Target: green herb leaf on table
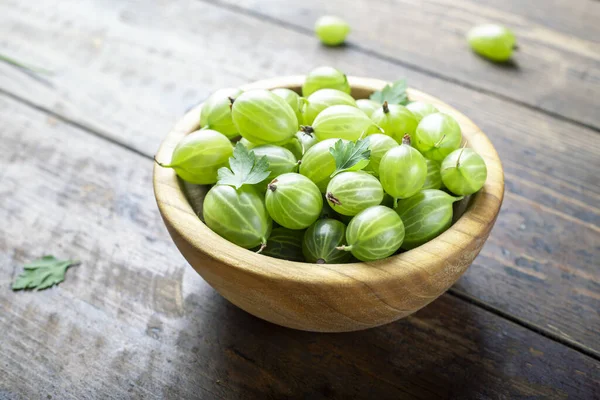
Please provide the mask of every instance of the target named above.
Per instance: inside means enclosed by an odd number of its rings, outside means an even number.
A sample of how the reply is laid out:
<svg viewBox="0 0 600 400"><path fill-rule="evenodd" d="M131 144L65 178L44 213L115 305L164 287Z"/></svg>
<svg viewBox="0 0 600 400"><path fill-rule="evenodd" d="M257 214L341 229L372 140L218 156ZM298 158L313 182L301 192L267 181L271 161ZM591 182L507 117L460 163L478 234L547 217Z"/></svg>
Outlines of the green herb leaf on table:
<svg viewBox="0 0 600 400"><path fill-rule="evenodd" d="M367 136L366 138L359 140L355 143L350 141L346 142L340 139L329 150L335 160L336 167L335 171L330 175L332 177L341 172L348 171L356 171L361 170L369 164L369 159L371 152L369 149L369 139Z"/></svg>
<svg viewBox="0 0 600 400"><path fill-rule="evenodd" d="M408 96L406 92L407 86L406 80L402 79L402 80L395 81L392 85L386 85L382 90L378 91L371 94L370 99L377 102L382 104L386 101L390 104L397 104L404 105L408 104Z"/></svg>
<svg viewBox="0 0 600 400"><path fill-rule="evenodd" d="M65 277L66 270L71 266L78 264L78 261L70 260L57 260L53 255L48 255L24 265L24 270L22 274L18 276L12 287L13 290L32 289L40 290L48 288L63 281Z"/></svg>
<svg viewBox="0 0 600 400"><path fill-rule="evenodd" d="M257 159L254 153L238 142L234 148L233 157L229 158L230 168L223 167L218 170L218 180L217 184L224 185L229 185L239 189L242 185L247 184L251 185L259 183L265 180L270 175L269 167L269 163L265 155Z"/></svg>

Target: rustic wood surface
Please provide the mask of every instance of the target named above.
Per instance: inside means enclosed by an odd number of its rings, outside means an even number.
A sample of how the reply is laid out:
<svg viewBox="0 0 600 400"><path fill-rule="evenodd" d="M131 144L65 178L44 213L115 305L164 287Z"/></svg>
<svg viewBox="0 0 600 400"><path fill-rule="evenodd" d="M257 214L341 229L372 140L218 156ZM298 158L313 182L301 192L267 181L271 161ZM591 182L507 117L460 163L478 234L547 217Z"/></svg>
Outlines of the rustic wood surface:
<svg viewBox="0 0 600 400"><path fill-rule="evenodd" d="M391 79L406 76L412 86L440 97L466 114L487 133L500 154L506 174L507 190L501 216L481 255L456 287L457 293L539 330L600 356L599 274L595 257L600 239L600 184L596 172L600 167L600 139L597 131L581 127L528 108L372 57L354 49L330 49L322 47L313 37L284 28L270 22L193 0L185 0L160 3L117 2L108 6L101 1L71 1L30 3L18 1L0 2L0 43L16 57L54 69L55 74L37 79L0 62L0 89L31 105L59 115L83 127L148 155L153 154L168 131L185 110L219 87L232 86L267 77L300 73L320 64L333 64L351 74ZM62 48L53 45L56 41L70 44ZM598 96L587 100L598 105Z"/></svg>
<svg viewBox="0 0 600 400"><path fill-rule="evenodd" d="M600 3L587 0L554 0L550 6L546 0L526 1L523 8L518 1L504 2L497 0L400 0L375 2L368 0L353 1L351 8L346 0L289 2L284 0L217 0L216 4L227 4L237 10L244 10L262 18L269 17L274 22L311 34L314 21L322 14L335 14L347 19L353 30L349 43L376 58L383 59L421 71L425 74L453 81L460 85L490 93L570 120L577 123L600 128L597 105L589 99L600 97L600 27L597 22L600 18ZM518 38L518 48L512 63L498 66L469 52L464 34L473 26L483 22L501 23L512 28ZM552 29L544 23L558 16L567 17L576 24L553 23L557 28ZM214 5L213 0L203 0ZM522 7L526 13L519 13Z"/></svg>
<svg viewBox="0 0 600 400"><path fill-rule="evenodd" d="M549 397L593 398L600 376L600 362L453 296L445 295L412 317L380 328L349 334L313 334L281 328L250 316L221 298L187 265L172 244L156 210L151 187L152 161L5 97L0 97L0 115L5 126L0 132L0 156L2 171L1 218L4 222L0 253L5 289L18 272L18 266L44 252L81 258L82 264L69 270L67 280L54 289L36 293L0 291L2 342L0 349L0 397L12 399L63 398L311 398L458 398Z"/></svg>
<svg viewBox="0 0 600 400"><path fill-rule="evenodd" d="M185 0L165 2L68 0L31 2L8 0L0 2L0 52L55 71L53 75L35 77L0 62L1 131L0 158L0 271L5 290L0 291L0 398L75 398L180 397L267 398L299 397L306 390L318 397L432 398L453 394L459 398L567 397L594 398L599 379L600 283L598 264L600 249L600 123L598 85L598 2L585 0L450 2L368 2L385 11L396 5L422 26L386 26L389 39L376 40L375 34L396 12L379 12L378 24L356 19L365 9L343 7L337 12L352 21L351 46L339 49L324 48L310 35L311 18L325 12L321 3L310 1L296 16L272 2L219 3ZM470 117L490 136L504 164L507 189L503 208L492 235L474 264L451 292L407 320L355 335L311 335L279 328L251 317L222 300L190 268L168 240L152 199L150 184L151 162L139 155L151 156L170 127L186 110L216 89L274 76L303 73L318 64L333 64L350 74L390 79L407 77L410 85L440 97ZM516 56L520 70L495 67L472 55L459 39L462 29L482 17L514 25L524 49ZM83 258L84 264L69 271L67 281L58 288L38 293L11 293L9 285L23 263L45 253ZM441 42L429 31L440 22L448 36ZM419 20L432 6L451 9L450 17L441 12ZM417 33L412 43L397 38L406 28ZM429 46L440 50L416 54L415 47Z"/></svg>

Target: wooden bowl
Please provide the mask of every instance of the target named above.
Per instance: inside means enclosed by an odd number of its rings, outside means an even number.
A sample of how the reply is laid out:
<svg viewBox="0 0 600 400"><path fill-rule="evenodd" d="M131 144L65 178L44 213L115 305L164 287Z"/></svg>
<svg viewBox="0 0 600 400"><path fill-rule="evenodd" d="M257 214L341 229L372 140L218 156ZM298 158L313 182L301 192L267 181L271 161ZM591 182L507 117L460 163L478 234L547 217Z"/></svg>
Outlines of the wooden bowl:
<svg viewBox="0 0 600 400"><path fill-rule="evenodd" d="M354 331L379 326L409 315L436 299L458 280L479 253L493 226L501 206L504 190L503 170L497 153L490 141L472 121L462 114L436 98L410 88L408 92L411 100L421 100L435 105L439 110L452 115L459 123L468 144L484 158L489 173L484 188L471 198L462 216L442 235L415 249L375 262L343 264L309 264L276 259L253 253L222 238L207 227L199 218L185 196L181 183L173 170L155 166L153 179L155 195L161 215L175 244L194 269L223 296L242 309L258 317L283 326L309 331L330 332ZM188 112L168 135L159 149L157 159L167 163L170 159L173 149L183 136L199 128L200 105ZM349 77L353 97L366 99L369 94L385 86L387 82L368 78ZM299 91L305 77L293 76L261 81L246 86L241 89L284 87Z"/></svg>

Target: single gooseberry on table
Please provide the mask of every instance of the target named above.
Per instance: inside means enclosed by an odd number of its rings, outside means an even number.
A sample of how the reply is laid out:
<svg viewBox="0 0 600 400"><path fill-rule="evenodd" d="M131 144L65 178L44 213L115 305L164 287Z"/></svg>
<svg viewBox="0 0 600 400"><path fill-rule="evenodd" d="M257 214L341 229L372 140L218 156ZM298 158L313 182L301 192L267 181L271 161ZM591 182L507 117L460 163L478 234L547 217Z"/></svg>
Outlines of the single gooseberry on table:
<svg viewBox="0 0 600 400"><path fill-rule="evenodd" d="M345 41L346 37L350 31L350 27L347 22L340 18L335 16L323 16L318 19L315 24L315 32L323 44L330 46L336 46L340 45Z"/></svg>

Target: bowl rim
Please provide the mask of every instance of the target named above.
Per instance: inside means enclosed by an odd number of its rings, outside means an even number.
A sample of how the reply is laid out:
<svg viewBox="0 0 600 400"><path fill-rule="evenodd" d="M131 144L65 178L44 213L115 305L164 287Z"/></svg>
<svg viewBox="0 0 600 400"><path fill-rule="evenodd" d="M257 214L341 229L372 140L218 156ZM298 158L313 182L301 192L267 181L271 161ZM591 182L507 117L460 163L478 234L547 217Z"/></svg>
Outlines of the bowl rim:
<svg viewBox="0 0 600 400"><path fill-rule="evenodd" d="M352 285L359 278L362 284L376 284L394 277L401 279L410 279L438 269L441 259L461 259L462 253L481 246L486 239L500 210L504 194L504 177L502 165L494 146L484 133L466 116L442 101L410 87L407 91L410 99L434 104L440 111L452 115L460 125L469 147L477 151L484 159L488 172L487 180L482 189L473 195L465 211L452 226L439 236L424 244L408 251L378 261L341 264L315 264L276 259L258 254L238 246L223 238L206 226L196 214L186 197L175 171L154 164L153 179L154 192L158 207L165 224L196 250L230 268L235 268L248 275L263 279L271 279L318 285L343 284ZM189 133L199 129L199 119L202 103L188 111L168 134L161 144L155 157L162 162L170 161L173 149L182 137ZM241 86L241 90L284 88L300 90L305 75L295 75L262 80ZM390 82L379 79L347 76L352 89L365 92L379 90ZM191 265L201 274L202 266Z"/></svg>

